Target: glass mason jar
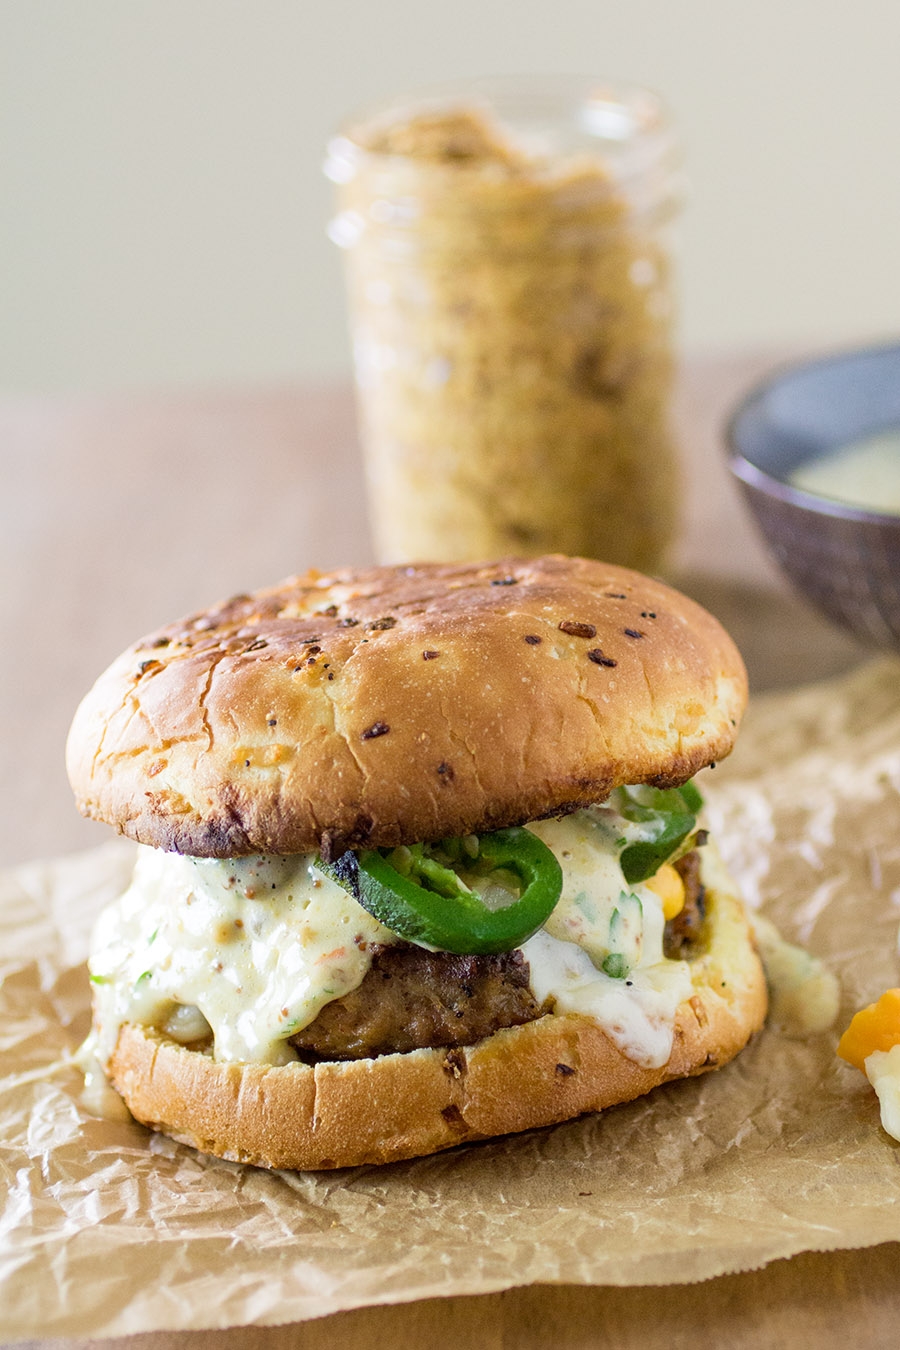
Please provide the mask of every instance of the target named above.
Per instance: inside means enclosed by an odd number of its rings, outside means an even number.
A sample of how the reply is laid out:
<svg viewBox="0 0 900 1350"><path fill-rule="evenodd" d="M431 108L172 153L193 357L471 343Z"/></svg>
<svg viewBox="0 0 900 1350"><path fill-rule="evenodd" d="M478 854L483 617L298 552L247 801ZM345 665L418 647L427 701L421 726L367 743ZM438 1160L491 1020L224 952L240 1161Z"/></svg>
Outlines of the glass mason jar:
<svg viewBox="0 0 900 1350"><path fill-rule="evenodd" d="M344 249L361 425L375 544L381 561L464 560L559 551L655 570L675 530L679 478L670 422L673 362L670 226L678 201L677 153L669 121L657 98L644 90L550 78L483 82L376 108L355 120L330 142L325 172L338 186L338 209L329 234Z"/></svg>

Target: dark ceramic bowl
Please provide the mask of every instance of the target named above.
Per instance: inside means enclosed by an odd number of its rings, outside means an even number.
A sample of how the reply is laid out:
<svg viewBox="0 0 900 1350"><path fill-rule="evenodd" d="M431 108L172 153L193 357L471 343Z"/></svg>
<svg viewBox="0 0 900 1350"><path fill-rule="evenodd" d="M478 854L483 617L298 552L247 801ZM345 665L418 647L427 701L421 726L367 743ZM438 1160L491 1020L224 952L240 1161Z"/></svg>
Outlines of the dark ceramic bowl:
<svg viewBox="0 0 900 1350"><path fill-rule="evenodd" d="M736 410L728 429L730 465L777 561L792 582L825 614L863 640L881 647L900 649L900 517L846 504L790 485L788 478L798 466L844 444L900 426L900 344L829 356L780 370L755 389Z"/></svg>

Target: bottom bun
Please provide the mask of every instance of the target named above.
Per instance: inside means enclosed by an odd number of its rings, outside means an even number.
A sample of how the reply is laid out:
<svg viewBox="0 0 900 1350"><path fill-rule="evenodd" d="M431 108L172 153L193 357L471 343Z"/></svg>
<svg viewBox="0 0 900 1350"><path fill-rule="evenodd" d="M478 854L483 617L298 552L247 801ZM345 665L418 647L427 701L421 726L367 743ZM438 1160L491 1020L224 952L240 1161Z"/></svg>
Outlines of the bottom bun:
<svg viewBox="0 0 900 1350"><path fill-rule="evenodd" d="M677 1010L672 1054L664 1066L648 1069L625 1057L595 1021L577 1014L547 1015L524 1025L501 1030L470 1047L427 1049L364 1060L271 1066L214 1061L209 1055L184 1048L154 1029L127 1023L121 1030L109 1067L110 1078L137 1120L207 1154L266 1167L311 1170L390 1162L437 1152L462 1143L553 1124L637 1098L665 1082L706 1072L734 1058L764 1021L767 1003L765 981L743 906L717 879L707 891L706 949L691 965L694 992Z"/></svg>

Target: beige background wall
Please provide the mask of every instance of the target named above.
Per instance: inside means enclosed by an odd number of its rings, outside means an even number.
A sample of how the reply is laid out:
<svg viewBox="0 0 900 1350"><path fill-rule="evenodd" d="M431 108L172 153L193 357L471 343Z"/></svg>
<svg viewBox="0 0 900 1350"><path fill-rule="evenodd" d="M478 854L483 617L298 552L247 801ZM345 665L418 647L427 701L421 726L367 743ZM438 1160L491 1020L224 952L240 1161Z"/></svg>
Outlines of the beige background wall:
<svg viewBox="0 0 900 1350"><path fill-rule="evenodd" d="M326 137L343 115L362 101L432 82L489 72L580 71L647 82L668 97L682 130L692 190L682 229L682 306L684 342L691 348L792 343L827 344L900 333L900 3L896 0L465 0L439 5L421 0L0 0L0 386L14 389L101 388L264 380L339 374L348 364L338 257L324 235L330 192L319 171Z"/></svg>

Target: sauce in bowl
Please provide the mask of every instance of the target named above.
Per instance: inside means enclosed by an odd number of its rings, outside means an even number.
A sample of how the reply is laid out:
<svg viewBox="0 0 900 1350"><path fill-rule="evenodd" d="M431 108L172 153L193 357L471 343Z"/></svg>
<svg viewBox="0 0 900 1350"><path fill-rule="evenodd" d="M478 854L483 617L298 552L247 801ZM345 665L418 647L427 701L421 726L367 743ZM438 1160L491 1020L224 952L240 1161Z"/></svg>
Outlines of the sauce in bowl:
<svg viewBox="0 0 900 1350"><path fill-rule="evenodd" d="M847 443L801 464L789 474L788 483L810 493L883 514L900 515L900 426L883 429L875 434Z"/></svg>

